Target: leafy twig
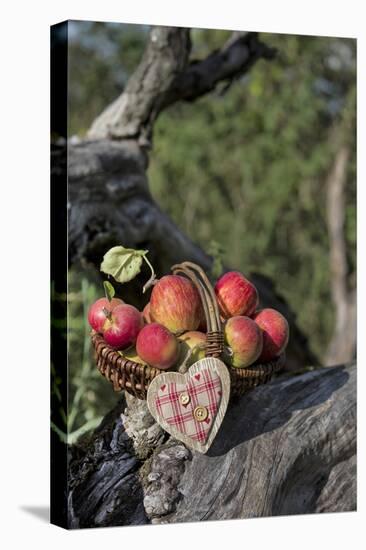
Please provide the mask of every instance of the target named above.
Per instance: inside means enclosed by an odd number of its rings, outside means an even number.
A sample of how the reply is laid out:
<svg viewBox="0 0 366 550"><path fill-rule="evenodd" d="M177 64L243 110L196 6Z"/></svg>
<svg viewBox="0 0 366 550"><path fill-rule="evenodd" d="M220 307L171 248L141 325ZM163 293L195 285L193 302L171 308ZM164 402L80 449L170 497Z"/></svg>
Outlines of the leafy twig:
<svg viewBox="0 0 366 550"><path fill-rule="evenodd" d="M144 260L151 270L151 276L143 288L143 293L156 282L156 277L153 266L147 258L148 250L135 250L130 248L126 248L122 246L114 246L104 256L100 269L102 272L112 276L118 283L126 283L133 279L141 270L142 263Z"/></svg>

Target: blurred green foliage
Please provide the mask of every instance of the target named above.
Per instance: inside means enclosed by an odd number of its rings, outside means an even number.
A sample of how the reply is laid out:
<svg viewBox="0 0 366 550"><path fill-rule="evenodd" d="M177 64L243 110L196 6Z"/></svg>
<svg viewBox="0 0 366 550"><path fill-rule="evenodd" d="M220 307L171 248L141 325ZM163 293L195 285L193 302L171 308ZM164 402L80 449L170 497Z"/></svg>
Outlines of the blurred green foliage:
<svg viewBox="0 0 366 550"><path fill-rule="evenodd" d="M52 426L63 441L72 444L76 442L78 438L88 431L97 427L105 414L112 408L118 399L118 395L111 391L109 383L103 380L96 368L90 338L90 328L87 321L87 315L90 305L98 298L103 295L103 289L97 271L84 270L79 266L69 271L68 286L68 295L53 296L55 300L68 300L68 319L52 319L55 326L67 336L68 356L68 389L67 410L60 409L58 417L62 419L62 424ZM61 404L62 400L59 394L60 376L52 367L52 391L56 399L52 402Z"/></svg>
<svg viewBox="0 0 366 550"><path fill-rule="evenodd" d="M325 184L336 152L341 143L349 143L353 152L347 175L346 233L350 274L356 267L356 41L349 39L269 34L261 33L262 40L279 51L274 61L259 60L249 73L236 81L226 91L222 85L214 92L192 103L178 103L162 114L156 123L149 172L151 191L160 205L189 236L215 257L215 272L220 273L223 263L247 274L256 271L270 276L298 315L299 325L308 336L313 350L321 357L331 336L334 322L334 310L330 295L328 235L327 231ZM70 27L69 72L69 134L83 136L95 116L120 93L139 60L146 42L148 27L129 25L73 22ZM70 352L70 403L77 406L70 429L77 429L110 409L113 392L91 365L87 326L85 322L87 305L103 290L95 287L95 276L74 269L70 278L69 340ZM192 59L203 58L225 41L230 33L225 30L192 30Z"/></svg>

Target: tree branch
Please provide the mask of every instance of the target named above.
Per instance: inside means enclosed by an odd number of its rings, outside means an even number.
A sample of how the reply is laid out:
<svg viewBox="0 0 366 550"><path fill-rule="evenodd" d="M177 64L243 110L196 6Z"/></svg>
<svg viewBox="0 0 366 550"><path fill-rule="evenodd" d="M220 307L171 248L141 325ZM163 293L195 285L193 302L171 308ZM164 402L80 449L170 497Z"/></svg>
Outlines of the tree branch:
<svg viewBox="0 0 366 550"><path fill-rule="evenodd" d="M259 41L257 33L233 33L232 37L221 49L214 52L205 59L198 62L192 61L187 68L174 82L172 87L165 98L164 107L165 107L179 100L192 101L201 96L214 90L218 83L222 81L230 81L246 73L258 59L262 58L267 59L272 59L276 51Z"/></svg>
<svg viewBox="0 0 366 550"><path fill-rule="evenodd" d="M112 138L117 139L131 138L139 140L139 145L148 145L151 135L153 123L161 109L161 104L165 95L170 88L174 79L183 70L187 63L190 50L190 38L188 29L170 27L153 27L140 64L129 80L123 93L99 115L92 125L88 133L88 137L94 139Z"/></svg>
<svg viewBox="0 0 366 550"><path fill-rule="evenodd" d="M161 111L178 100L191 101L215 89L219 81L229 83L249 70L259 58L272 59L276 51L259 41L257 33L234 33L229 41L219 50L212 53L205 60L188 62L190 51L189 29L162 27L152 28L150 38L139 66L129 81L124 92L96 118L87 134L90 139L110 138L115 139L137 139L140 146L149 147L154 122Z"/></svg>

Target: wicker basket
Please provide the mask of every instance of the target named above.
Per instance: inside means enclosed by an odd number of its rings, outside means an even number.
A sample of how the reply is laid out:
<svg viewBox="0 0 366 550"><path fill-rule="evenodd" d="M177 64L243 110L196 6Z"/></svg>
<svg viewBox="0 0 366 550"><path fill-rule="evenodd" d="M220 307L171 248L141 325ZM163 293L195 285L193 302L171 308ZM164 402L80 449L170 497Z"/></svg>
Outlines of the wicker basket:
<svg viewBox="0 0 366 550"><path fill-rule="evenodd" d="M91 339L95 350L97 367L101 374L112 383L114 391L120 391L124 389L131 394L140 399L146 399L148 387L151 381L163 371L148 365L143 365L132 361L124 357L106 343L100 334L92 332ZM218 307L215 294L211 284L203 270L195 264L190 262L185 262L172 267L173 274L180 274L188 277L197 289L200 295L205 315L207 326L207 333L206 356L220 357L224 348L224 340ZM238 396L253 388L270 380L273 374L284 366L285 358L283 354L274 361L264 364L255 364L243 369L227 366L231 380L231 396Z"/></svg>

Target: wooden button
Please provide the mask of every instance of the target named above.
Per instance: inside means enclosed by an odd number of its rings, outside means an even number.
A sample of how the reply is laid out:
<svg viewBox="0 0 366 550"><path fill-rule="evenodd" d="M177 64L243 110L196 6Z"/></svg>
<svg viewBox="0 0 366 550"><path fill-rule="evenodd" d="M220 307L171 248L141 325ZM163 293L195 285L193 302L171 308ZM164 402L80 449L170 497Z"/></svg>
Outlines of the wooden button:
<svg viewBox="0 0 366 550"><path fill-rule="evenodd" d="M200 422L205 421L208 416L208 411L206 407L202 406L198 406L194 409L194 413L193 413L196 420Z"/></svg>
<svg viewBox="0 0 366 550"><path fill-rule="evenodd" d="M182 405L187 405L190 401L190 397L188 393L186 392L184 392L180 394L180 401Z"/></svg>

